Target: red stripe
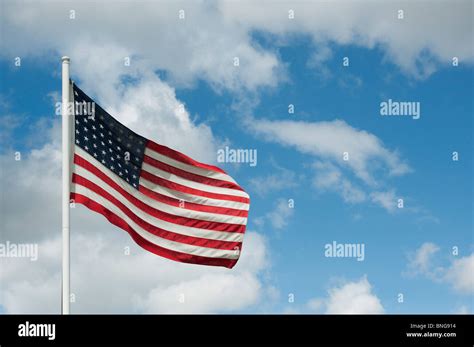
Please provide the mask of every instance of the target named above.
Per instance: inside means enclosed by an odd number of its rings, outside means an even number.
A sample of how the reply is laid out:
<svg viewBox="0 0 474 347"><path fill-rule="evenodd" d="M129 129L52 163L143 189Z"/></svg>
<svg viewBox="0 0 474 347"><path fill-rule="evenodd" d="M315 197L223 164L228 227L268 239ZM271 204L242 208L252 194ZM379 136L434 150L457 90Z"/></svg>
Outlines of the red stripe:
<svg viewBox="0 0 474 347"><path fill-rule="evenodd" d="M249 199L244 197L222 194L208 192L192 188L173 182L167 180L154 175L142 169L141 172L141 176L149 181L161 186L184 193L202 196L205 197L222 200L227 200L244 203L249 203Z"/></svg>
<svg viewBox="0 0 474 347"><path fill-rule="evenodd" d="M176 261L195 264L215 266L220 266L228 268L233 268L238 259L232 259L212 258L199 256L173 251L159 246L150 242L139 235L128 223L108 209L92 200L80 194L75 193L71 193L71 197L75 202L83 204L90 209L103 215L113 224L128 232L129 234L138 245L151 252L160 256Z"/></svg>
<svg viewBox="0 0 474 347"><path fill-rule="evenodd" d="M134 205L146 213L164 221L184 226L216 231L220 231L244 233L245 231L245 225L219 222L205 221L205 220L189 218L176 215L161 211L153 207L146 204L129 193L127 192L109 177L83 158L76 154L74 155L74 163L82 167L92 173L118 192Z"/></svg>
<svg viewBox="0 0 474 347"><path fill-rule="evenodd" d="M198 162L187 156L166 146L160 145L150 140L147 141L146 147L152 150L168 157L186 164L191 165L202 168L207 170L214 171L226 174L225 171L215 166L202 163Z"/></svg>
<svg viewBox="0 0 474 347"><path fill-rule="evenodd" d="M106 191L92 182L76 174L73 173L72 182L83 186L103 197L112 203L116 206L143 229L157 236L168 240L191 245L210 248L228 250L232 250L236 247L240 248L241 242L235 242L216 240L212 240L204 238L187 236L169 231L155 226L145 221L135 214L125 205L111 195Z"/></svg>
<svg viewBox="0 0 474 347"><path fill-rule="evenodd" d="M210 178L199 175L192 173L186 171L172 166L167 164L145 155L143 161L159 169L175 175L195 182L212 186L216 187L233 189L243 191L243 189L235 183L217 179Z"/></svg>
<svg viewBox="0 0 474 347"><path fill-rule="evenodd" d="M248 211L230 208L206 205L188 202L184 201L185 208L189 210L193 210L197 211L228 215L248 218ZM177 207L181 207L182 200L176 199L153 191L149 189L144 186L140 185L138 190L145 195L155 200Z"/></svg>

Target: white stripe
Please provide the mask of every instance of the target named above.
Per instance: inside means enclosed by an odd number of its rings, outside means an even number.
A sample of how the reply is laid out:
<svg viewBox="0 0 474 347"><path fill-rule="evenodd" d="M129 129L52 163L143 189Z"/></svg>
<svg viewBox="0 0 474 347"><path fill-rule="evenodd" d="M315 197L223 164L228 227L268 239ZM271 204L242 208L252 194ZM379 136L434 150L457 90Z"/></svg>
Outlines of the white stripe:
<svg viewBox="0 0 474 347"><path fill-rule="evenodd" d="M217 214L180 208L157 201L145 195L126 183L112 172L106 173L98 167L96 163L90 162L128 193L144 203L148 206L167 213L181 217L196 219L203 221L207 221L221 223L228 223L233 224L246 225L247 219L248 218L229 215ZM113 189L114 193L116 190L110 186L94 174L78 165L75 165L74 172L83 177L109 191Z"/></svg>
<svg viewBox="0 0 474 347"><path fill-rule="evenodd" d="M158 177L163 178L169 181L183 185L187 187L204 191L212 193L223 194L241 197L247 198L249 197L247 193L243 191L234 189L226 188L216 187L186 179L168 172L164 171L153 166L143 161L142 165L142 169Z"/></svg>
<svg viewBox="0 0 474 347"><path fill-rule="evenodd" d="M205 177L221 180L237 184L237 182L230 176L226 174L191 165L178 161L167 156L159 153L147 147L144 153L148 156L154 159L179 169L195 174Z"/></svg>
<svg viewBox="0 0 474 347"><path fill-rule="evenodd" d="M226 200L215 199L196 195L182 192L164 187L149 181L140 176L139 184L157 193L186 202L217 207L230 208L247 211L249 210L249 204L245 203ZM75 144L75 152L77 154L91 163L98 163L95 167L107 175L117 175L100 163L95 158ZM126 183L122 179L120 184L123 188Z"/></svg>
<svg viewBox="0 0 474 347"><path fill-rule="evenodd" d="M170 197L192 203L220 207L249 211L249 204L245 203L227 200L215 199L192 194L186 193L176 190L171 189L149 181L143 177L140 177L139 184L157 193Z"/></svg>
<svg viewBox="0 0 474 347"><path fill-rule="evenodd" d="M200 256L215 258L237 259L239 257L234 250L221 250L212 248L190 245L165 239L150 233L142 228L138 225L116 206L106 199L85 187L76 184L72 184L72 191L85 196L106 208L124 220L141 236L148 241L154 244L167 249L179 252Z"/></svg>
<svg viewBox="0 0 474 347"><path fill-rule="evenodd" d="M242 242L243 238L243 234L239 233L215 231L210 230L184 226L164 221L146 213L135 206L114 190L112 190L107 192L118 200L128 208L135 215L146 222L158 228L178 234L193 237L198 237L213 240L217 240L235 242ZM89 189L75 182L75 187L83 187L77 189ZM103 185L107 185L104 182Z"/></svg>

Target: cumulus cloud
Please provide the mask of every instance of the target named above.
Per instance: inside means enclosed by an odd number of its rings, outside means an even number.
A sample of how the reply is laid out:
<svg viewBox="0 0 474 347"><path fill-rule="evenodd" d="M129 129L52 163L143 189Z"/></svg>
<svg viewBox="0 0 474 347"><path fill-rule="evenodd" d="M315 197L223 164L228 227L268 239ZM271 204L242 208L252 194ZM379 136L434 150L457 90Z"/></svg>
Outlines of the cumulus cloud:
<svg viewBox="0 0 474 347"><path fill-rule="evenodd" d="M328 162L316 161L313 166L315 174L313 181L313 186L320 190L325 191L327 190L336 192L340 194L345 202L352 203L360 203L366 200L366 194L364 191L357 187L347 179L343 177L342 171L332 163Z"/></svg>
<svg viewBox="0 0 474 347"><path fill-rule="evenodd" d="M360 203L366 201L369 196L371 201L391 212L394 212L395 193L393 188L387 192L375 190L385 182L378 177L381 173L385 176L398 176L406 174L411 171L409 165L403 161L397 151L388 149L378 137L366 131L355 128L341 120L314 122L292 121L277 121L249 118L246 123L248 130L270 142L275 142L285 146L292 147L303 153L311 155L318 159L312 165L314 171L313 186L322 191L334 191L341 195L346 202L353 203ZM351 176L355 177L361 184L355 183Z"/></svg>
<svg viewBox="0 0 474 347"><path fill-rule="evenodd" d="M455 259L447 270L444 276L445 281L451 284L452 286L457 292L467 294L474 294L474 252L471 255L463 257L459 259Z"/></svg>
<svg viewBox="0 0 474 347"><path fill-rule="evenodd" d="M320 312L322 310L328 314L380 314L385 312L384 308L376 294L373 293L372 286L365 275L357 281L343 283L342 285L329 288L327 297L311 299L307 304L307 308L312 311Z"/></svg>
<svg viewBox="0 0 474 347"><path fill-rule="evenodd" d="M224 15L231 20L236 20L246 26L273 33L288 40L296 33L306 33L311 37L316 47L325 47L313 55L313 65L319 68L331 55L327 45L333 43L340 45L353 45L370 49L376 48L382 50L386 60L398 65L404 72L417 78L421 78L431 75L439 66L449 64L453 56L458 56L462 62L473 63L474 53L471 46L472 36L472 2L467 0L450 3L443 1L432 1L428 9L423 2L398 3L394 2L350 2L337 0L329 2L310 2L302 1L273 4L262 10L262 4L251 1L242 1L237 4L230 1L221 2ZM287 19L289 10L294 10L294 20ZM403 19L398 19L400 9L403 11Z"/></svg>
<svg viewBox="0 0 474 347"><path fill-rule="evenodd" d="M444 283L448 284L457 292L461 294L474 294L474 253L460 258L452 259L448 265L438 265L442 259L436 257L437 262L435 262L435 256L441 250L439 246L431 242L424 243L408 257L408 271L404 274L413 275L417 275L425 277L437 283Z"/></svg>
<svg viewBox="0 0 474 347"><path fill-rule="evenodd" d="M273 205L273 208L268 212L262 216L254 218L254 222L261 227L263 227L267 221L276 231L280 231L287 227L289 220L294 214L294 208L289 206L289 201L282 198L278 198Z"/></svg>
<svg viewBox="0 0 474 347"><path fill-rule="evenodd" d="M370 197L372 201L379 204L383 207L388 211L390 212L394 212L396 210L397 206L397 198L394 189L392 189L388 191L377 191L370 193Z"/></svg>
<svg viewBox="0 0 474 347"><path fill-rule="evenodd" d="M196 80L205 80L218 90L224 89L253 91L263 86L270 87L275 86L281 76L277 57L274 53L264 50L250 39L248 29L232 21L227 21L215 3L196 2L192 1L178 2L144 3L139 6L130 2L113 3L91 2L51 3L45 2L31 3L7 1L2 7L2 23L3 37L1 49L2 55L10 57L21 56L41 56L52 50L71 57L74 66L78 66L90 59L94 60L97 68L105 75L121 68L130 71L139 66L146 67L149 71L166 70L174 83L186 86L192 85ZM129 57L131 61L130 67L124 67L124 57ZM179 10L184 10L185 19L179 19ZM234 66L235 57L239 58L239 67ZM74 19L69 19L73 10Z"/></svg>
<svg viewBox="0 0 474 347"><path fill-rule="evenodd" d="M409 262L408 266L411 273L416 274L422 274L431 276L431 271L433 266L432 264L432 260L434 256L440 249L436 244L430 242L426 242L421 245L415 252L409 256Z"/></svg>
<svg viewBox="0 0 474 347"><path fill-rule="evenodd" d="M292 216L294 212L294 208L289 206L289 202L284 199L278 199L274 210L269 212L267 215L267 217L270 222L275 229L281 229L285 228L288 224L288 219Z"/></svg>
<svg viewBox="0 0 474 347"><path fill-rule="evenodd" d="M237 311L257 303L266 287L258 277L268 264L266 243L261 235L251 231L247 234L241 258L232 272L222 268L192 266L173 262L145 251L133 243L126 233L111 226L99 215L93 215L83 207L78 207L74 213L71 243L71 293L75 296L71 309L73 313L203 313ZM60 309L60 274L61 246L60 227L55 234L38 244L38 260L33 262L26 258L1 258L0 280L2 284L0 300L7 313L58 313ZM91 229L78 223L79 218L88 218L88 225L97 224L97 228Z"/></svg>
<svg viewBox="0 0 474 347"><path fill-rule="evenodd" d="M145 2L138 6L130 2L109 3L72 1L67 3L49 2L4 1L1 16L3 37L0 53L4 57L44 56L54 51L58 55L70 55L74 64L83 62L104 50L108 55L99 54L97 65L104 74L120 68L130 71L140 65L152 71L166 70L173 83L188 86L199 80L205 80L217 90L226 89L239 93L243 91L253 92L264 87L275 87L278 83L287 79L284 64L275 50L261 46L253 38L254 31L273 35L272 41L277 48L288 43L296 35L311 36L315 48L308 65L320 68L332 56L330 45L354 45L369 49L380 49L387 60L397 65L405 72L416 77L428 76L440 66L449 64L454 55L462 62L472 63L474 56L471 46L472 36L471 15L472 3L468 0L452 4L445 1L435 1L428 7L418 2L400 4L393 2L385 3L334 1L330 3L301 1L288 3L273 3L246 1L237 3L230 1L205 2L199 1L159 2ZM131 66L124 67L124 57L131 57ZM287 19L290 8L296 14L293 20ZM397 18L399 9L405 11L403 20ZM235 57L239 58L239 67L234 66ZM179 19L180 10L184 11L184 19ZM89 57L79 54L78 50L86 53Z"/></svg>
<svg viewBox="0 0 474 347"><path fill-rule="evenodd" d="M356 176L368 184L376 184L373 173L375 169L368 164L374 160L391 175L402 175L410 171L409 166L401 160L399 154L386 148L378 137L366 131L355 128L341 120L314 122L292 121L275 121L252 119L248 125L249 129L258 135L262 135L266 140L293 147L304 153L315 155L323 158L332 160L351 169ZM348 152L348 160L344 161L344 152Z"/></svg>

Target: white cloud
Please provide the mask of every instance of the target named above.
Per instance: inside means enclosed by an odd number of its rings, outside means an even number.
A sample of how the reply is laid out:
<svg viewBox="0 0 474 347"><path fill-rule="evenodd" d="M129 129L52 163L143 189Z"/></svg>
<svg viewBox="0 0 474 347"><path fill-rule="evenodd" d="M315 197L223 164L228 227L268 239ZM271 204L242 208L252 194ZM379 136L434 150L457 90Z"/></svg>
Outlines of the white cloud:
<svg viewBox="0 0 474 347"><path fill-rule="evenodd" d="M409 260L408 267L409 271L408 274L421 274L429 276L433 276L432 270L433 268L433 257L440 249L436 244L429 242L425 242L414 252L409 256Z"/></svg>
<svg viewBox="0 0 474 347"><path fill-rule="evenodd" d="M463 257L452 259L448 266L440 266L435 264L434 259L435 255L439 253L440 247L430 241L423 244L414 252L409 256L408 269L407 274L412 275L420 275L439 283L447 283L457 292L463 294L474 294L474 253Z"/></svg>
<svg viewBox="0 0 474 347"><path fill-rule="evenodd" d="M474 55L472 48L472 2L467 0L454 3L443 1L433 1L428 8L423 2L409 2L401 4L396 2L350 2L337 0L329 2L284 2L273 4L262 9L263 4L252 1L241 1L237 4L229 0L220 3L225 15L230 20L237 20L243 25L277 34L290 42L294 33L308 33L317 47L322 46L326 48L313 56L315 66L319 68L331 55L327 48L328 43L343 45L354 45L370 49L377 48L384 52L385 59L396 64L405 72L416 77L426 77L436 70L439 65L449 65L453 56L459 57L461 61L473 63ZM291 9L295 11L295 20L288 20L288 12ZM404 19L400 21L397 17L400 9L404 11Z"/></svg>
<svg viewBox="0 0 474 347"><path fill-rule="evenodd" d="M474 252L471 255L454 260L451 265L446 271L444 278L444 280L451 284L454 289L458 292L466 294L474 294Z"/></svg>
<svg viewBox="0 0 474 347"><path fill-rule="evenodd" d="M434 1L428 8L421 2L403 3L405 19L397 20L398 3L351 3L346 1L273 3L248 1L221 1L206 3L199 1L183 1L145 2L138 6L131 2L114 2L103 6L97 1L59 3L53 2L4 1L2 5L2 39L0 50L3 57L42 57L55 51L57 56L65 54L72 56L72 71L77 70L92 59L103 76L121 70L131 74L139 67L149 71L166 70L175 84L188 86L201 79L206 81L217 90L226 89L239 93L246 91L254 92L263 87L274 87L286 78L285 66L275 49L290 42L297 34L312 37L315 49L308 64L320 68L327 59L335 58L329 48L333 45L354 45L370 49L378 48L385 54L385 59L398 65L404 72L417 77L427 76L442 65L448 66L453 56L459 57L461 64L473 62L471 14L473 4L467 0L452 4L445 1ZM254 31L272 34L273 49L259 46L252 37ZM288 20L288 11L291 7L295 12L295 20ZM124 67L124 57L131 57L131 67ZM185 20L178 19L178 10L185 10ZM235 57L240 59L240 67L233 66ZM70 10L75 11L75 19L70 19Z"/></svg>
<svg viewBox="0 0 474 347"><path fill-rule="evenodd" d="M376 184L373 172L377 169L386 169L389 175L402 175L410 171L409 166L401 160L397 152L388 150L379 138L369 132L352 127L345 122L341 120L314 122L292 121L273 121L252 119L247 122L249 130L269 141L275 142L298 149L299 151L335 161L342 166L347 167L353 171L355 175L366 183L372 185ZM348 161L343 160L344 152L348 153L349 157ZM380 167L368 164L375 160Z"/></svg>
<svg viewBox="0 0 474 347"><path fill-rule="evenodd" d="M266 219L270 222L273 227L278 230L284 229L288 224L288 219L292 216L294 212L294 208L289 207L289 202L283 198L279 198L276 202L274 209L265 215Z"/></svg>
<svg viewBox="0 0 474 347"><path fill-rule="evenodd" d="M263 49L250 40L248 29L220 15L218 7L212 3L207 4L193 1L179 2L144 3L139 6L132 2L110 3L105 6L96 2L51 3L9 2L2 4L2 23L3 37L1 49L4 56L43 55L52 50L72 57L72 71L77 71L92 60L102 76L113 74L117 70L131 72L139 66L150 71L167 70L175 83L188 86L200 79L206 80L218 90L224 88L238 91L242 89L253 91L262 86L274 87L282 75L276 54ZM124 57L131 57L131 67L124 67ZM185 10L185 20L179 20L178 14L181 9ZM234 67L234 57L238 57L240 61L239 67ZM69 19L71 9L75 11L75 19ZM97 74L95 80L101 80Z"/></svg>
<svg viewBox="0 0 474 347"><path fill-rule="evenodd" d="M16 161L13 152L8 152L0 156L0 162L2 166L2 196L0 210L2 217L2 238L18 242L28 240L37 241L54 232L51 227L56 225L60 226L60 214L53 211L60 211L61 173L60 169L61 157L59 138L60 134L59 122L55 122L49 133L43 134L47 139L49 137L48 141L43 147L26 152L21 152L21 160ZM33 226L32 221L35 221Z"/></svg>
<svg viewBox="0 0 474 347"><path fill-rule="evenodd" d="M298 178L295 172L280 166L272 161L272 167L271 174L263 176L256 176L252 177L249 181L249 186L251 190L255 192L259 195L263 197L270 193L288 189L294 188L298 186Z"/></svg>
<svg viewBox="0 0 474 347"><path fill-rule="evenodd" d="M392 189L388 191L377 191L373 192L370 194L371 200L375 203L377 203L383 207L388 211L390 212L394 212L396 210L397 206L398 199L397 198L394 189Z"/></svg>
<svg viewBox="0 0 474 347"><path fill-rule="evenodd" d="M315 173L313 184L318 190L324 190L334 191L340 194L345 202L352 203L360 203L366 200L366 195L364 191L357 187L347 179L343 177L343 174L340 169L330 162L326 162L316 161L313 166Z"/></svg>
<svg viewBox="0 0 474 347"><path fill-rule="evenodd" d="M333 287L328 290L328 296L324 298L315 298L310 300L307 304L307 308L312 311L320 312L322 310L328 314L379 314L384 313L384 309L379 299L372 291L372 286L365 275L357 281L343 283L342 285Z"/></svg>
<svg viewBox="0 0 474 347"><path fill-rule="evenodd" d="M346 203L360 203L366 201L368 195L372 201L392 213L394 209L390 199L395 199L394 188L385 192L375 190L384 184L387 176L398 176L403 175L411 171L410 167L401 159L397 151L389 150L378 137L366 131L355 128L341 120L314 122L292 121L274 121L249 118L246 122L246 126L251 132L267 141L277 143L294 148L303 153L312 155L318 159L313 165L315 175L313 181L313 186L322 191L334 191L341 195ZM354 175L363 185L356 184L349 176ZM348 160L343 160L346 155Z"/></svg>
<svg viewBox="0 0 474 347"><path fill-rule="evenodd" d="M257 303L266 287L259 278L260 273L265 270L268 263L266 243L262 236L254 232L247 232L242 256L234 270L177 263L157 256L145 251L133 243L126 233L111 226L100 215L95 215L80 206L76 211L72 225L71 272L71 292L76 297L71 309L75 313L200 313L236 311ZM0 293L0 303L8 313L57 313L60 309L60 275L61 247L60 229L58 227L56 235L38 244L38 261L33 262L25 258L2 258L0 276L2 287ZM99 226L91 230L77 223L78 219L85 218ZM124 247L130 247L130 255L125 254ZM183 293L185 299L183 304L179 300Z"/></svg>

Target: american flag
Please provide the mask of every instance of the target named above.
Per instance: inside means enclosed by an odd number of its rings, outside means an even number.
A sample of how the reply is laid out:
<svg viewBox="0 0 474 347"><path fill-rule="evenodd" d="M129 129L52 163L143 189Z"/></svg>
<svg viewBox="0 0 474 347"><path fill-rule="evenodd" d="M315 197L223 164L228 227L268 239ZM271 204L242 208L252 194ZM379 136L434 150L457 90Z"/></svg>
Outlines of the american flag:
<svg viewBox="0 0 474 347"><path fill-rule="evenodd" d="M74 149L71 190L71 199L103 215L113 224L127 231L136 243L145 249L158 255L181 262L233 268L240 256L249 210L249 195L222 169L196 161L179 152L140 136L116 120L73 83L74 109Z"/></svg>

